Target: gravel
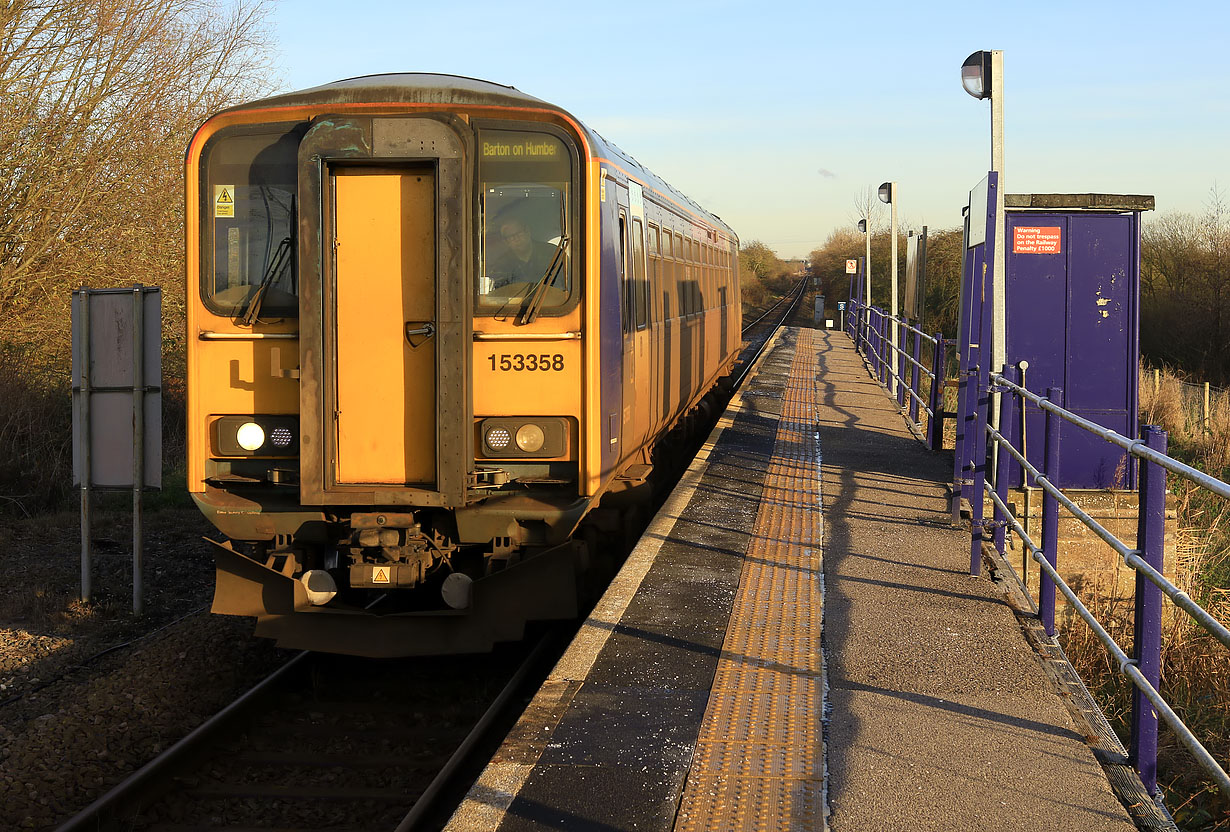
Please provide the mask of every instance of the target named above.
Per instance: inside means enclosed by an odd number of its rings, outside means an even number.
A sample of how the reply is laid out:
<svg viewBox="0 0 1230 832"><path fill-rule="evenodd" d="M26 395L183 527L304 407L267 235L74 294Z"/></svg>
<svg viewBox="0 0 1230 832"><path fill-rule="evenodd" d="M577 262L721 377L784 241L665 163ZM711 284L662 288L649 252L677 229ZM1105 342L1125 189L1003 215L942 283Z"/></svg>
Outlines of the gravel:
<svg viewBox="0 0 1230 832"><path fill-rule="evenodd" d="M102 513L95 522L94 597L90 603L79 601L80 555L78 519L72 514L0 522L0 829L53 829L205 720L289 656L263 640L253 639L250 619L209 615L213 581L212 556L200 537L215 532L194 508L147 512L145 539L145 616L131 614L131 518L126 512Z"/></svg>

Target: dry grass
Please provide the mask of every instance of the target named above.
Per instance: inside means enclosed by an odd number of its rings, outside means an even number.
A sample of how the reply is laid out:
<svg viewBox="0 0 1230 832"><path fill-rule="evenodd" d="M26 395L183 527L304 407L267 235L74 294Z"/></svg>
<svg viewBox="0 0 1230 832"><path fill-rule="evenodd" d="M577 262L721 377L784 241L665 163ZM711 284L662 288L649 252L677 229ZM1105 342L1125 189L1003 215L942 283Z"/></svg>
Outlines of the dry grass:
<svg viewBox="0 0 1230 832"><path fill-rule="evenodd" d="M1215 389L1211 395L1207 425L1202 412L1203 387L1192 383L1168 368L1159 368L1155 375L1154 368L1142 367L1140 382L1141 423L1158 425L1168 432L1170 445L1186 460L1212 475L1224 478L1230 471L1230 392Z"/></svg>
<svg viewBox="0 0 1230 832"><path fill-rule="evenodd" d="M1230 761L1230 652L1177 607L1167 603L1163 607L1162 695L1223 767ZM1174 582L1223 623L1230 625L1230 503L1171 476L1168 485L1174 494L1179 521ZM1152 372L1145 372L1141 384L1142 422L1160 425L1169 432L1171 454L1196 467L1224 478L1230 465L1230 404L1213 408L1207 429L1179 378L1168 372L1160 373L1156 392ZM1190 832L1230 831L1230 795L1222 794L1163 722L1159 742L1159 781L1179 827ZM1131 715L1131 685L1120 675L1095 635L1070 610L1060 626L1064 649L1127 744ZM1085 576L1076 590L1118 643L1131 652L1134 602L1113 579Z"/></svg>

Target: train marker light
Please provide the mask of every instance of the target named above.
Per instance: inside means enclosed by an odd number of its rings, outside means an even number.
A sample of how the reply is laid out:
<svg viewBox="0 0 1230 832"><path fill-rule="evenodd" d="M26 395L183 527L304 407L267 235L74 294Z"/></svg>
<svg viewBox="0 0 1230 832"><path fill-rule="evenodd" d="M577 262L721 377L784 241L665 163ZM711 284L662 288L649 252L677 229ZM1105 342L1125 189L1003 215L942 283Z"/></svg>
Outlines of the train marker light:
<svg viewBox="0 0 1230 832"><path fill-rule="evenodd" d="M985 99L991 97L992 83L992 53L988 51L980 51L972 53L961 66L961 80L963 87L968 94L977 99Z"/></svg>
<svg viewBox="0 0 1230 832"><path fill-rule="evenodd" d="M261 447L265 442L265 432L260 426L254 422L246 422L237 429L236 436L236 440L240 447L248 451L255 451Z"/></svg>
<svg viewBox="0 0 1230 832"><path fill-rule="evenodd" d="M494 451L499 451L507 448L512 439L510 432L507 428L501 427L487 429L484 439L488 447Z"/></svg>

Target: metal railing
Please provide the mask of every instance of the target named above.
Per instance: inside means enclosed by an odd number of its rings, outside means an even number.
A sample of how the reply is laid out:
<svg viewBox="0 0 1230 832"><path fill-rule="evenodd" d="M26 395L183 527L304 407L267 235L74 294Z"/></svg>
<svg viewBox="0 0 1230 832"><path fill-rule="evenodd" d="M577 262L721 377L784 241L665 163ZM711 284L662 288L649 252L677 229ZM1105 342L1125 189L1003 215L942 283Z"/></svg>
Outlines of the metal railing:
<svg viewBox="0 0 1230 832"><path fill-rule="evenodd" d="M930 335L912 326L906 321L887 314L879 307L862 305L855 297L848 301L847 332L864 358L872 375L884 386L895 393L897 404L920 433L925 429L920 415L926 413L926 437L931 449L938 451L942 448L944 419L956 415L942 410L947 348L952 342L944 339L941 333ZM922 353L924 343L929 345L931 366L924 365ZM897 346L893 344L892 327L897 327Z"/></svg>
<svg viewBox="0 0 1230 832"><path fill-rule="evenodd" d="M979 389L977 368L968 371L975 436L984 436L998 449L993 486L986 475L986 453L980 448L972 467L974 499L971 503L971 574L977 574L986 527L994 528L994 545L1003 556L1007 529L1015 533L1041 570L1037 609L1048 637L1055 635L1055 594L1057 589L1117 662L1119 671L1134 685L1129 757L1150 794L1157 793L1157 740L1159 715L1222 789L1230 792L1230 777L1159 693L1161 666L1162 596L1167 597L1221 643L1230 649L1230 631L1163 575L1166 477L1169 471L1223 497L1230 497L1230 485L1167 456L1167 433L1153 426L1143 426L1141 440L1132 440L1064 409L1062 388L1050 387L1044 397L1021 387L1019 369L1005 365L1002 373L989 373L989 385ZM1121 541L1052 484L1059 467L1059 425L1065 421L1119 447L1140 460L1140 492L1136 547ZM1062 506L1121 556L1125 565L1135 571L1135 609L1132 655L1122 648L1057 572L1058 507ZM1001 393L1001 425L1013 425L1013 407L1031 404L1045 412L1043 463L1041 471L999 431L987 423L991 394ZM1010 458L1021 466L1026 484L1031 480L1043 492L1041 545L1037 544L1013 515L1007 505ZM982 519L982 493L992 500L995 513L990 521Z"/></svg>

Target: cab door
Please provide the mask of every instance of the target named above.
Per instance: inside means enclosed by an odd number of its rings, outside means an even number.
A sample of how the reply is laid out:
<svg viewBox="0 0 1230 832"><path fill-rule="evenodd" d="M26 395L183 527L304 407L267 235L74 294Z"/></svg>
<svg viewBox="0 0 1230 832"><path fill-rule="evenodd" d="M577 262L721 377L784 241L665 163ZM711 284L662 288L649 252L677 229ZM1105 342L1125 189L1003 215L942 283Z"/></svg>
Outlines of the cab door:
<svg viewBox="0 0 1230 832"><path fill-rule="evenodd" d="M333 371L335 384L333 482L339 485L408 485L433 490L437 484L436 365L436 184L433 166L334 166L332 179L335 273L334 300L335 332Z"/></svg>

